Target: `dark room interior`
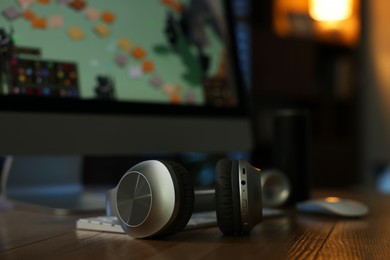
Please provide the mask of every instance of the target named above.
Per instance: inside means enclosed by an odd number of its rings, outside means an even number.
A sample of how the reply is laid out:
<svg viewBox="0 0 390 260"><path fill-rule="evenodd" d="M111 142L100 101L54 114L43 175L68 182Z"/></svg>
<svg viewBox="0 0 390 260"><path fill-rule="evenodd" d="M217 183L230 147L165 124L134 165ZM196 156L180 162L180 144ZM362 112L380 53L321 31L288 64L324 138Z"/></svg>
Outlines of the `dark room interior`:
<svg viewBox="0 0 390 260"><path fill-rule="evenodd" d="M137 259L198 259L247 258L263 254L266 259L387 259L390 255L388 243L390 188L390 61L390 2L361 0L138 0L118 1L94 0L1 0L0 5L0 259L50 259L60 256L65 259L114 258L133 256ZM347 204L339 211L331 207L343 203Z"/></svg>

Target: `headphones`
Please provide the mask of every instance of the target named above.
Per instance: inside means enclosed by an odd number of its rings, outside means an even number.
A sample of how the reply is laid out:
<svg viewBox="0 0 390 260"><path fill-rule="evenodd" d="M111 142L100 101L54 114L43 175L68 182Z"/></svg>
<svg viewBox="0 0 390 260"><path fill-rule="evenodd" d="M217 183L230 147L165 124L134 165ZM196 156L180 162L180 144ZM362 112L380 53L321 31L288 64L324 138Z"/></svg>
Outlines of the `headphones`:
<svg viewBox="0 0 390 260"><path fill-rule="evenodd" d="M122 177L116 187L108 191L106 206L108 215L116 215L124 231L133 238L159 238L173 234L183 229L188 222L193 212L195 197L191 176L185 168L176 162L168 161L148 160L137 164L129 169ZM215 195L217 220L220 230L226 235L233 235L248 234L255 225L262 221L262 188L260 174L260 170L252 166L246 160L234 160L222 159L216 164L215 179Z"/></svg>

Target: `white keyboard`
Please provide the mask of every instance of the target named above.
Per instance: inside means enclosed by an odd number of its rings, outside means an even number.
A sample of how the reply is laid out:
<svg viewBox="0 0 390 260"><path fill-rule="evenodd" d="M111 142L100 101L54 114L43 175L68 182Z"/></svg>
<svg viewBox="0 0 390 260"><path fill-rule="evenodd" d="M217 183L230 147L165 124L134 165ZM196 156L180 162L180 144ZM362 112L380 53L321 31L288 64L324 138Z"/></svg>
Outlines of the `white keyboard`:
<svg viewBox="0 0 390 260"><path fill-rule="evenodd" d="M76 229L82 229L100 231L119 233L124 233L124 232L119 222L117 217L113 216L96 216L98 217L82 218L77 220L76 225ZM216 214L214 210L210 212L206 212L198 213L193 214L185 228L187 229L199 227L213 226L217 224L216 219Z"/></svg>
<svg viewBox="0 0 390 260"><path fill-rule="evenodd" d="M120 233L124 233L124 232L118 221L117 217L113 216L96 216L98 217L82 218L78 219L76 223L76 228L79 229L98 231L107 232ZM185 229L189 229L202 227L213 226L217 225L216 213L217 212L213 211L208 212L194 213L190 219ZM280 216L284 214L284 210L264 208L263 211L263 217L265 218L277 216Z"/></svg>
<svg viewBox="0 0 390 260"><path fill-rule="evenodd" d="M117 217L113 216L96 216L98 217L84 218L78 219L76 222L76 228L79 229L83 229L97 231L101 231L119 233L124 233L124 232L118 221Z"/></svg>

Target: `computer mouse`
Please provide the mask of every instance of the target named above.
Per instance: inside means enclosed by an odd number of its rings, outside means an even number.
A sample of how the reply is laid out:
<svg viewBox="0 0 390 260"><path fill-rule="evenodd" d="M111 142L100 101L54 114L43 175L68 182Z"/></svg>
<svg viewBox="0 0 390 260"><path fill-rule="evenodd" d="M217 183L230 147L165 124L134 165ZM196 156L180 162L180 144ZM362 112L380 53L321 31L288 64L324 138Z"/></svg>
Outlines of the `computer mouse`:
<svg viewBox="0 0 390 260"><path fill-rule="evenodd" d="M369 210L367 206L360 202L354 200L336 197L325 197L327 198L316 199L299 202L296 205L296 207L299 211L307 213L315 213L347 217L359 217L363 216L367 214Z"/></svg>

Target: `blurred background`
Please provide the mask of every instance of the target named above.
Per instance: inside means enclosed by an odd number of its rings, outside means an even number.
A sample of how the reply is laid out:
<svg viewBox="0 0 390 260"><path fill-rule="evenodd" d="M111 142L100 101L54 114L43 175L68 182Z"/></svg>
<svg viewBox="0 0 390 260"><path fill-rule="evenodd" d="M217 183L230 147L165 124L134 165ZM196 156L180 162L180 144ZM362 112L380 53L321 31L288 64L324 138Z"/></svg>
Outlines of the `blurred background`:
<svg viewBox="0 0 390 260"><path fill-rule="evenodd" d="M234 7L234 14L239 61L245 85L251 93L254 122L254 147L249 156L253 164L262 168L271 168L275 166L275 116L281 111L304 111L310 116L310 140L307 160L310 183L312 187L339 187L362 186L374 187L390 193L390 118L388 114L390 108L390 72L390 33L386 27L390 19L390 4L385 1L349 0L232 0ZM194 161L206 167L208 173L212 173L214 162L221 156L217 155L198 155L180 156L174 159L185 158L183 163ZM87 158L85 167L93 167L94 158ZM232 155L233 159L243 155Z"/></svg>
<svg viewBox="0 0 390 260"><path fill-rule="evenodd" d="M236 40L239 59L239 67L243 77L243 84L251 95L248 101L252 106L253 132L254 136L253 150L227 154L229 158L248 158L255 165L262 168L275 168L275 145L277 141L278 129L275 124L275 117L283 111L302 113L306 116L310 126L306 134L308 149L302 152L297 146L295 155L298 161L302 161L312 187L340 187L363 186L373 187L385 192L390 192L390 104L390 44L390 33L386 27L390 22L390 2L382 0L370 1L364 0L231 0L234 7L233 21L236 29ZM92 184L115 184L127 168L139 161L152 158L159 158L180 161L192 172L197 172L196 176L199 186L208 187L213 186L213 174L215 162L226 154L212 154L186 153L169 155L144 154L131 156L93 156L85 155L82 160L83 181ZM290 142L290 148L294 150L294 142Z"/></svg>
<svg viewBox="0 0 390 260"><path fill-rule="evenodd" d="M260 155L270 154L265 147L271 147L273 129L271 121L274 111L285 108L302 109L310 111L312 122L312 144L311 148L312 170L312 183L316 186L347 186L361 184L378 187L383 190L389 190L388 171L387 166L390 160L389 130L390 122L389 112L390 84L390 47L390 34L388 30L390 3L385 1L349 0L332 1L328 0L264 0L245 3L252 6L238 16L238 20L247 20L251 27L252 32L251 51L252 72L251 81L256 119L257 148Z"/></svg>

